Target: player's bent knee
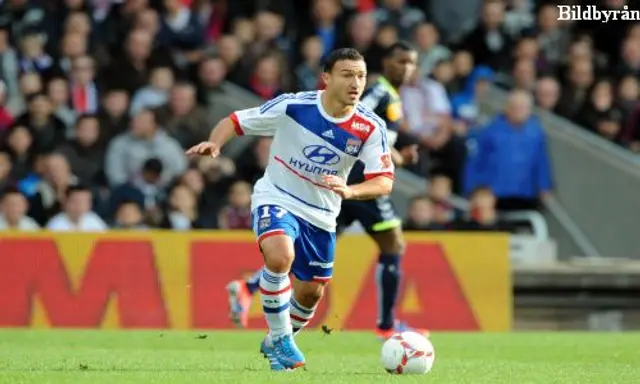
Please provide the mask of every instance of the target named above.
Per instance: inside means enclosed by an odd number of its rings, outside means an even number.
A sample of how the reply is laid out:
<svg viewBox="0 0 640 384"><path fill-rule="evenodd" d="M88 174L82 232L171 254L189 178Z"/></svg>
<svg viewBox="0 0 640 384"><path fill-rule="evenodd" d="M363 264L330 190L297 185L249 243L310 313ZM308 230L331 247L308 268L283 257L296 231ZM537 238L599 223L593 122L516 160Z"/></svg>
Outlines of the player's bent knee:
<svg viewBox="0 0 640 384"><path fill-rule="evenodd" d="M266 267L270 270L277 273L284 273L289 272L294 258L294 251L292 239L285 235L278 235L266 238L261 241L260 244L265 261Z"/></svg>

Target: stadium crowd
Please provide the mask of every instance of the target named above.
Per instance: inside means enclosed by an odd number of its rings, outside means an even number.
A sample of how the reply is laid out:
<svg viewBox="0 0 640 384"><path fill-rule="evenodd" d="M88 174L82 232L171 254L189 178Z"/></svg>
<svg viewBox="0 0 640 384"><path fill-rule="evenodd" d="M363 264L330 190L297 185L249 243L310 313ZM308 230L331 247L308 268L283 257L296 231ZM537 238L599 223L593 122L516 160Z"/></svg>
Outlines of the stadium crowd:
<svg viewBox="0 0 640 384"><path fill-rule="evenodd" d="M339 46L354 46L365 55L370 73L380 73L383 48L400 39L411 41L419 52L418 72L401 92L406 116L405 133L418 139L423 157L411 170L431 180L428 192L413 199L405 227L414 230L464 229L503 230L497 210L536 209L540 198L552 191L553 183L541 124L531 109L534 104L572 120L592 132L633 151L640 151L640 24L624 21L612 23L559 21L556 2L518 0L154 0L5 0L0 6L0 228L70 230L170 228L178 230L197 228L249 229L251 184L260 177L269 157L269 138L261 138L239 159L186 159L184 149L208 137L209 130L220 117L226 95L223 82L235 83L265 100L286 92L318 89L323 56ZM504 113L485 119L479 112L478 103L492 82L512 88ZM470 217L457 212L448 201L454 192L471 198ZM624 0L605 0L603 7L619 8L632 4Z"/></svg>

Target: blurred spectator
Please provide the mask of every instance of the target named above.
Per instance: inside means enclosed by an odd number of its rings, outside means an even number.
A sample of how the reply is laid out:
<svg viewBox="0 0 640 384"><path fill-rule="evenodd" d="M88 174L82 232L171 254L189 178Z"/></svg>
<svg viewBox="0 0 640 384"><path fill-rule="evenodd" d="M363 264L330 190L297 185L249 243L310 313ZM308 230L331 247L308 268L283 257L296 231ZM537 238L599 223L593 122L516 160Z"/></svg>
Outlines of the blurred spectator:
<svg viewBox="0 0 640 384"><path fill-rule="evenodd" d="M54 64L53 58L45 52L45 35L36 31L27 31L22 36L20 42L20 70L23 72L36 72L42 75L46 75L50 74Z"/></svg>
<svg viewBox="0 0 640 384"><path fill-rule="evenodd" d="M100 122L100 141L105 145L115 137L127 131L130 124L130 119L128 114L129 96L125 90L121 89L112 89L107 91L103 98L101 108L98 114L98 118Z"/></svg>
<svg viewBox="0 0 640 384"><path fill-rule="evenodd" d="M477 66L468 77L465 85L464 90L454 95L451 100L452 113L455 125L462 125L462 128L457 128L458 131L472 129L477 127L479 123L480 112L478 103L486 95L490 85L494 79L494 73L488 66Z"/></svg>
<svg viewBox="0 0 640 384"><path fill-rule="evenodd" d="M129 181L114 188L111 196L109 217L118 209L118 207L126 202L133 202L142 207L146 221L157 224L161 219L161 208L166 199L164 187L162 179L163 169L163 164L158 158L150 158L144 162L140 171L140 176Z"/></svg>
<svg viewBox="0 0 640 384"><path fill-rule="evenodd" d="M217 219L217 213L223 198L223 191L226 192L228 185L221 183L208 183L200 169L194 167L187 170L179 179L179 183L184 185L191 189L196 196L198 203L199 211L206 220L211 222L212 227L217 227L217 223L213 223L213 219Z"/></svg>
<svg viewBox="0 0 640 384"><path fill-rule="evenodd" d="M620 77L630 74L640 78L640 38L626 38L622 44L621 61L617 68L615 68L616 74Z"/></svg>
<svg viewBox="0 0 640 384"><path fill-rule="evenodd" d="M207 198L218 207L217 201L224 201L228 190L230 186L235 180L237 175L242 180L244 175L240 173L236 174L236 163L231 159L224 157L211 158L203 157L197 161L197 168L204 177L205 185L205 190L203 194L207 193ZM263 175L255 173L258 178ZM185 185L191 186L186 180ZM250 181L250 184L254 184L256 181ZM197 193L197 189L193 190Z"/></svg>
<svg viewBox="0 0 640 384"><path fill-rule="evenodd" d="M54 77L49 82L47 86L47 94L52 102L53 115L65 124L65 136L68 138L73 136L74 132L74 126L76 118L76 114L70 106L70 100L69 96L70 94L68 82L64 77Z"/></svg>
<svg viewBox="0 0 640 384"><path fill-rule="evenodd" d="M247 80L247 76L244 72L246 69L241 60L244 50L240 41L235 35L224 35L219 39L217 46L219 55L226 65L226 76L221 76L237 84L244 84Z"/></svg>
<svg viewBox="0 0 640 384"><path fill-rule="evenodd" d="M36 231L40 229L40 226L31 218L25 215L28 209L28 203L24 195L17 188L7 188L0 191L0 231L14 230L23 231Z"/></svg>
<svg viewBox="0 0 640 384"><path fill-rule="evenodd" d="M469 165L472 170L466 177L465 184L467 194L482 184L490 187L497 197L499 210L521 210L536 209L540 198L552 190L552 180L544 133L537 117L531 115L532 99L528 93L521 91L514 91L510 93L504 114L499 115L478 135L476 150L469 158Z"/></svg>
<svg viewBox="0 0 640 384"><path fill-rule="evenodd" d="M193 229L207 228L206 223L201 219L201 215L198 209L197 200L194 192L189 188L178 183L170 192L169 205L163 222L161 227L181 231L185 231Z"/></svg>
<svg viewBox="0 0 640 384"><path fill-rule="evenodd" d="M446 90L448 95L452 95L459 91L455 76L454 68L450 59L443 59L438 62L434 68L432 75L433 79L437 81L444 86Z"/></svg>
<svg viewBox="0 0 640 384"><path fill-rule="evenodd" d="M184 148L188 148L200 142L208 139L212 127L208 113L203 107L197 105L196 90L194 86L189 83L178 83L171 89L170 98L168 103L154 110L158 124Z"/></svg>
<svg viewBox="0 0 640 384"><path fill-rule="evenodd" d="M66 128L63 122L53 115L53 106L49 97L45 93L38 93L32 94L27 97L28 111L16 119L16 124L24 126L28 128L32 134L34 139L34 150L41 152L51 151L65 140Z"/></svg>
<svg viewBox="0 0 640 384"><path fill-rule="evenodd" d="M158 67L151 70L150 80L150 84L137 91L132 98L129 112L131 116L135 116L143 109L152 109L163 105L169 101L169 93L174 84L174 75L170 67Z"/></svg>
<svg viewBox="0 0 640 384"><path fill-rule="evenodd" d="M72 63L79 58L89 54L89 37L80 33L66 33L62 39L60 49L60 57L58 58L56 71L58 75L67 77L72 73Z"/></svg>
<svg viewBox="0 0 640 384"><path fill-rule="evenodd" d="M199 65L198 78L198 99L200 104L210 109L215 109L217 105L216 101L220 101L218 96L224 96L224 91L222 87L227 75L227 68L224 60L219 56L205 58Z"/></svg>
<svg viewBox="0 0 640 384"><path fill-rule="evenodd" d="M496 198L491 189L487 187L478 187L471 193L470 200L470 219L458 225L458 229L470 231L509 231L508 225L500 219L496 206Z"/></svg>
<svg viewBox="0 0 640 384"><path fill-rule="evenodd" d="M620 79L617 85L617 102L624 113L626 117L634 110L638 101L640 101L640 78L632 75L626 75Z"/></svg>
<svg viewBox="0 0 640 384"><path fill-rule="evenodd" d="M607 79L599 79L594 85L590 91L589 96L578 115L577 122L586 128L592 131L596 131L596 127L600 117L608 114L614 107L614 91L612 82Z"/></svg>
<svg viewBox="0 0 640 384"><path fill-rule="evenodd" d="M249 89L264 100L269 100L283 93L284 67L283 69L284 63L279 55L273 54L272 54L261 57L257 62L254 71L249 81L248 86Z"/></svg>
<svg viewBox="0 0 640 384"><path fill-rule="evenodd" d="M129 230L143 230L148 229L144 222L144 218L140 207L136 202L125 201L118 206L115 213L115 219L113 227L114 229Z"/></svg>
<svg viewBox="0 0 640 384"><path fill-rule="evenodd" d="M399 38L403 40L410 39L413 32L418 24L425 20L425 14L420 9L412 7L406 4L406 0L382 0L381 5L375 14L379 24L391 24L399 31Z"/></svg>
<svg viewBox="0 0 640 384"><path fill-rule="evenodd" d="M534 62L528 59L518 59L513 66L512 75L514 83L512 88L523 90L528 92L532 92L535 90L536 80L536 68Z"/></svg>
<svg viewBox="0 0 640 384"><path fill-rule="evenodd" d="M44 87L42 79L39 74L32 72L25 72L20 75L19 80L19 95L11 100L9 102L7 106L8 110L14 117L19 116L25 112L27 108L26 98L30 95L44 91Z"/></svg>
<svg viewBox="0 0 640 384"><path fill-rule="evenodd" d="M98 88L95 79L95 62L90 56L81 56L74 59L72 63L70 89L71 87L71 103L72 107L77 114L95 113L98 111L100 98Z"/></svg>
<svg viewBox="0 0 640 384"><path fill-rule="evenodd" d="M109 145L106 154L105 171L108 183L112 186L123 184L133 179L138 175L144 161L153 157L158 158L162 161L164 170L162 177L163 182L167 183L185 170L187 165L183 150L178 142L159 129L156 122L154 114L148 110L143 110L132 119L129 132L121 134L112 140Z"/></svg>
<svg viewBox="0 0 640 384"><path fill-rule="evenodd" d="M10 126L12 125L14 119L10 111L5 106L8 97L6 83L0 79L0 135Z"/></svg>
<svg viewBox="0 0 640 384"><path fill-rule="evenodd" d="M104 179L103 168L105 153L105 147L99 142L100 130L99 121L95 115L81 115L78 119L75 125L75 130L74 139L69 140L57 150L66 157L70 165L72 173L77 176L81 183L88 185L104 185Z"/></svg>
<svg viewBox="0 0 640 384"><path fill-rule="evenodd" d="M197 14L193 13L185 3L179 0L165 0L163 1L166 12L163 19L162 27L158 36L158 40L162 45L169 46L176 50L180 51L185 57L187 61L191 62L199 58L193 53L202 46L204 42L204 31Z"/></svg>
<svg viewBox="0 0 640 384"><path fill-rule="evenodd" d="M222 229L231 229L235 230L242 229L252 229L251 210L251 198L252 188L250 184L244 181L238 181L231 185L228 196L228 205L223 207L218 217L218 227Z"/></svg>
<svg viewBox="0 0 640 384"><path fill-rule="evenodd" d="M504 25L505 11L505 5L503 1L499 0L486 0L482 7L482 12L480 24L470 33L465 37L461 45L462 48L471 52L476 63L487 65L496 70L507 68L511 51L513 46L513 41L507 33Z"/></svg>
<svg viewBox="0 0 640 384"><path fill-rule="evenodd" d="M64 202L64 210L51 218L47 225L47 229L51 231L80 231L85 232L104 231L109 228L106 224L96 213L92 211L92 195L90 189L81 185L69 187L66 191Z"/></svg>
<svg viewBox="0 0 640 384"><path fill-rule="evenodd" d="M296 67L295 72L298 90L303 91L309 91L317 89L318 80L322 71L321 58L322 60L323 51L322 40L318 37L313 36L308 38L303 42L302 49L303 62Z"/></svg>
<svg viewBox="0 0 640 384"><path fill-rule="evenodd" d="M569 119L574 120L579 117L579 112L581 108L587 100L589 90L595 80L595 75L592 61L587 59L581 59L570 64L567 83L563 84L561 95L558 107L558 112L563 116Z"/></svg>
<svg viewBox="0 0 640 384"><path fill-rule="evenodd" d="M320 38L323 49L322 58L335 49L343 45L345 37L345 21L343 17L339 3L334 0L312 0L312 19L310 24L303 26L310 29L301 31L302 36L316 36Z"/></svg>
<svg viewBox="0 0 640 384"><path fill-rule="evenodd" d="M68 189L78 185L79 181L77 177L71 173L70 167L68 162L64 156L58 153L47 155L44 161L44 172L43 179L38 183L35 195L30 200L29 216L33 217L36 221L42 225L46 223L55 215L59 213L62 208Z"/></svg>
<svg viewBox="0 0 640 384"><path fill-rule="evenodd" d="M536 83L535 100L537 106L542 109L553 113L557 113L557 109L560 96L560 86L557 80L549 75L538 79Z"/></svg>
<svg viewBox="0 0 640 384"><path fill-rule="evenodd" d="M427 196L415 196L410 202L408 210L408 216L403 225L403 229L407 231L439 230L444 228L443 226L435 223L434 220L434 207L431 199Z"/></svg>
<svg viewBox="0 0 640 384"><path fill-rule="evenodd" d="M4 82L5 86L7 109L11 112L15 113L17 111L11 107L20 100L19 89L19 85L18 81L20 68L19 67L18 56L15 50L10 43L10 30L11 28L9 24L0 23L0 79Z"/></svg>
<svg viewBox="0 0 640 384"><path fill-rule="evenodd" d="M10 154L6 152L2 151L0 154L0 192L2 192L11 182L12 166L12 162Z"/></svg>
<svg viewBox="0 0 640 384"><path fill-rule="evenodd" d="M620 144L623 142L622 135L622 126L624 117L622 111L616 108L612 108L599 115L595 121L595 132L605 139L616 144Z"/></svg>
<svg viewBox="0 0 640 384"><path fill-rule="evenodd" d="M240 158L244 161L238 165L238 173L241 178L253 185L264 173L270 157L270 146L273 138L268 137L260 137L255 143L250 151L249 151L247 156L243 156Z"/></svg>
<svg viewBox="0 0 640 384"><path fill-rule="evenodd" d="M437 62L443 59L448 59L451 57L451 53L449 49L439 44L439 33L433 24L427 23L422 23L417 25L414 32L414 37L419 55L419 69L420 76L427 76L431 74Z"/></svg>
<svg viewBox="0 0 640 384"><path fill-rule="evenodd" d="M289 41L283 36L284 28L284 20L281 15L268 11L261 11L254 16L254 37L248 41L245 41L246 49L243 59L245 66L254 67L259 58L263 57L271 52L282 52L286 54L289 50Z"/></svg>
<svg viewBox="0 0 640 384"><path fill-rule="evenodd" d="M453 66L454 77L452 90L462 91L465 87L470 76L474 69L474 59L470 52L463 50L457 50L453 55L451 62Z"/></svg>
<svg viewBox="0 0 640 384"><path fill-rule="evenodd" d="M483 0L459 0L455 1L447 0L422 0L429 16L437 27L441 34L444 42L451 43L459 42L467 32L471 31L477 25L478 14L480 14Z"/></svg>
<svg viewBox="0 0 640 384"><path fill-rule="evenodd" d="M34 140L31 132L25 127L20 125L16 125L9 129L5 136L2 145L11 156L11 161L13 165L11 171L11 178L15 180L19 180L27 176L33 164L32 163L34 155L33 146L33 142Z"/></svg>
<svg viewBox="0 0 640 384"><path fill-rule="evenodd" d="M372 12L360 13L353 16L348 25L347 45L355 48L364 55L365 59L368 63L376 61L376 57L371 57L371 48L375 45L376 29L377 26L375 18Z"/></svg>
<svg viewBox="0 0 640 384"><path fill-rule="evenodd" d="M560 65L564 59L570 40L570 35L559 19L559 8L554 4L545 4L540 7L537 16L537 33L540 50L545 61L554 66Z"/></svg>

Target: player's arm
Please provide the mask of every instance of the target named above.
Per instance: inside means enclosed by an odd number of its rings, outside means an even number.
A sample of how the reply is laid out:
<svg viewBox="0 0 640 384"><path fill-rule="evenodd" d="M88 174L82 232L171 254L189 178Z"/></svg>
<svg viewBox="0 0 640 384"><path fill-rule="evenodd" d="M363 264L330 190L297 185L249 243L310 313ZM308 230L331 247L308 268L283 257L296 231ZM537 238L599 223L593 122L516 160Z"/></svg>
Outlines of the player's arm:
<svg viewBox="0 0 640 384"><path fill-rule="evenodd" d="M186 155L196 154L205 155L218 156L222 147L235 136L253 135L256 136L273 136L278 125L277 123L280 117L284 114L288 100L294 97L292 94L285 94L263 104L262 106L233 112L230 116L223 119L213 128L208 141L199 144L187 150Z"/></svg>
<svg viewBox="0 0 640 384"><path fill-rule="evenodd" d="M365 178L364 182L358 184L347 186L343 179L333 176L328 176L324 178L325 182L337 193L344 199L361 200L371 200L391 193L393 187L394 171L394 167L391 157L391 153L387 139L386 132L386 128L382 126L377 126L363 146L360 157L365 166L364 174Z"/></svg>

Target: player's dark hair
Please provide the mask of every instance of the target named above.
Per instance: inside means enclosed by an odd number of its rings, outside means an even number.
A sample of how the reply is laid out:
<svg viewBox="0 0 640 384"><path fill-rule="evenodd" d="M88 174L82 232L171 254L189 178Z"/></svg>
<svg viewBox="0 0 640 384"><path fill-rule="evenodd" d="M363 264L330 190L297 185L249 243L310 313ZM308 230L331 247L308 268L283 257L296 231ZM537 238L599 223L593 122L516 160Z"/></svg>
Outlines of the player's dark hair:
<svg viewBox="0 0 640 384"><path fill-rule="evenodd" d="M410 52L415 51L415 48L409 43L405 41L399 41L392 44L384 50L382 58L385 59L392 57L397 51L406 52Z"/></svg>
<svg viewBox="0 0 640 384"><path fill-rule="evenodd" d="M324 72L328 73L332 71L333 68L337 62L346 60L353 61L364 61L364 57L359 51L354 48L341 48L333 51L329 54L325 60L324 67Z"/></svg>

